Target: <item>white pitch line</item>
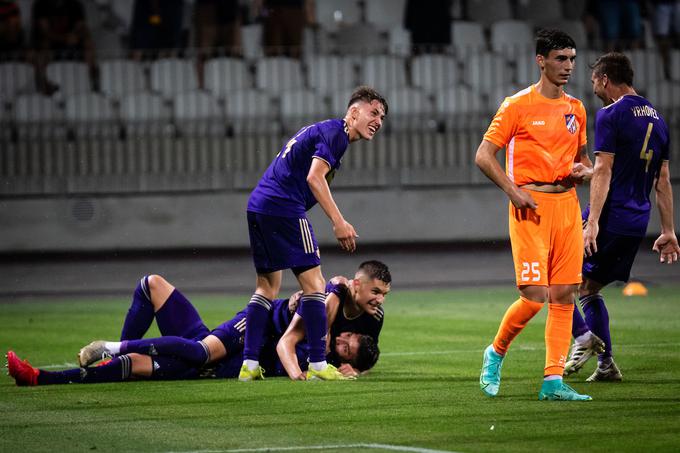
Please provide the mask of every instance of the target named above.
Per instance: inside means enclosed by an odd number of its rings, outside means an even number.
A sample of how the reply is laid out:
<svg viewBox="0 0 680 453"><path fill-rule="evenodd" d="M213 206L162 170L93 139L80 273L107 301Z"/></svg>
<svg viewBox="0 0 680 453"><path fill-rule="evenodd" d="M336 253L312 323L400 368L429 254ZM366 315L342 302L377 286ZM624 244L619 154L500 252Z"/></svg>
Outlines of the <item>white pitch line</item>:
<svg viewBox="0 0 680 453"><path fill-rule="evenodd" d="M268 447L254 448L236 449L214 450L173 451L168 453L252 453L267 452L290 451L315 450L338 449L359 448L417 453L457 453L449 450L437 450L424 448L395 445L371 443L358 443L356 444L324 445L302 446L280 447Z"/></svg>

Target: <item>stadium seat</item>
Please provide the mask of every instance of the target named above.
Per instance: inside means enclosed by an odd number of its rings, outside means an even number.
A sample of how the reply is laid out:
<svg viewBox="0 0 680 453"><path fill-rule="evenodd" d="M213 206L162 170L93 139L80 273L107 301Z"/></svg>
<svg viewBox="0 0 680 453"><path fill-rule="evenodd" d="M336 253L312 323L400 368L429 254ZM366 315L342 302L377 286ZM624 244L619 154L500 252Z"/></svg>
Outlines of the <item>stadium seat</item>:
<svg viewBox="0 0 680 453"><path fill-rule="evenodd" d="M168 99L179 93L190 91L198 89L198 83L195 64L194 60L187 60L176 58L165 58L153 62L150 66L150 81L152 90L159 93L164 97Z"/></svg>
<svg viewBox="0 0 680 453"><path fill-rule="evenodd" d="M263 46L263 31L262 24L249 24L241 27L241 38L243 54L244 58L250 61L263 57L264 53Z"/></svg>
<svg viewBox="0 0 680 453"><path fill-rule="evenodd" d="M361 23L341 28L334 33L332 43L333 51L342 55L368 55L383 54L387 53L388 47L388 42L384 33L382 33L377 29L369 24Z"/></svg>
<svg viewBox="0 0 680 453"><path fill-rule="evenodd" d="M288 91L282 93L280 103L281 115L284 131L289 134L293 133L304 126L331 116L328 108L323 98L312 90L304 89Z"/></svg>
<svg viewBox="0 0 680 453"><path fill-rule="evenodd" d="M413 58L411 62L411 76L412 84L425 90L431 92L446 87L452 86L458 83L458 63L454 56L437 54L423 54Z"/></svg>
<svg viewBox="0 0 680 453"><path fill-rule="evenodd" d="M120 102L120 116L128 135L163 135L171 131L169 127L170 114L169 110L161 96L157 94L144 92L125 95Z"/></svg>
<svg viewBox="0 0 680 453"><path fill-rule="evenodd" d="M491 42L491 50L503 56L507 59L512 59L519 55L535 53L534 35L530 25L523 21L511 20L505 20L491 24L490 30L491 34L490 42Z"/></svg>
<svg viewBox="0 0 680 453"><path fill-rule="evenodd" d="M680 81L680 49L673 49L671 52L669 62L669 71L671 80Z"/></svg>
<svg viewBox="0 0 680 453"><path fill-rule="evenodd" d="M48 63L46 71L47 78L52 82L58 85L58 91L56 94L61 98L65 98L71 95L90 92L91 88L89 73L89 69L86 63L81 62L61 61Z"/></svg>
<svg viewBox="0 0 680 453"><path fill-rule="evenodd" d="M344 117L348 107L348 103L353 90L352 88L350 88L337 90L329 95L330 100L331 116L336 117ZM389 104L389 98L388 101Z"/></svg>
<svg viewBox="0 0 680 453"><path fill-rule="evenodd" d="M487 102L486 107L489 112L496 112L506 97L509 97L528 87L531 84L526 84L522 85L520 84L512 83L496 87L489 93ZM537 76L536 81L539 80Z"/></svg>
<svg viewBox="0 0 680 453"><path fill-rule="evenodd" d="M524 53L517 56L514 60L515 67L514 74L514 82L519 86L527 86L537 82L540 77L540 70L536 62L536 56L532 53Z"/></svg>
<svg viewBox="0 0 680 453"><path fill-rule="evenodd" d="M323 30L334 31L341 27L358 23L361 17L361 12L357 0L316 0L315 9L316 20Z"/></svg>
<svg viewBox="0 0 680 453"><path fill-rule="evenodd" d="M489 118L481 114L487 110L485 107L482 96L478 93L471 89L463 86L456 86L440 91L435 97L435 110L437 117L448 130L462 129L468 128L472 125L478 125L482 119L487 122Z"/></svg>
<svg viewBox="0 0 680 453"><path fill-rule="evenodd" d="M351 89L356 86L357 81L355 63L354 59L350 57L336 56L315 56L306 62L308 76L309 86L322 95L326 95L342 89Z"/></svg>
<svg viewBox="0 0 680 453"><path fill-rule="evenodd" d="M231 91L245 89L252 87L249 71L244 61L236 58L222 57L209 60L206 62L204 75L205 79L204 84L205 88L218 97L222 97Z"/></svg>
<svg viewBox="0 0 680 453"><path fill-rule="evenodd" d="M573 38L577 47L577 59L579 52L588 49L588 36L583 21L579 20L564 20L553 25L563 31Z"/></svg>
<svg viewBox="0 0 680 453"><path fill-rule="evenodd" d="M402 27L391 27L388 32L388 50L389 54L402 57L407 57L411 55L413 48L410 31Z"/></svg>
<svg viewBox="0 0 680 453"><path fill-rule="evenodd" d="M16 62L8 62L4 63L0 63L0 92L7 96L8 99L18 94L31 92L35 91L34 68L30 65L26 63Z"/></svg>
<svg viewBox="0 0 680 453"><path fill-rule="evenodd" d="M404 58L399 57L382 55L369 55L364 58L360 67L360 82L371 86L378 87L382 91L386 91L390 89L405 87L407 84L407 78Z"/></svg>
<svg viewBox="0 0 680 453"><path fill-rule="evenodd" d="M631 60L634 71L634 86L642 88L655 84L656 82L664 79L663 64L661 58L656 49L637 49L624 52Z"/></svg>
<svg viewBox="0 0 680 453"><path fill-rule="evenodd" d="M257 90L252 89L233 92L225 99L225 107L227 122L235 134L280 133L280 124L278 120L278 113L268 94Z"/></svg>
<svg viewBox="0 0 680 453"><path fill-rule="evenodd" d="M412 88L405 87L388 90L385 94L389 104L389 116L384 125L388 130L394 130L403 131L412 130L417 131L436 127L436 123L432 117L433 108L427 93L419 88Z"/></svg>
<svg viewBox="0 0 680 453"><path fill-rule="evenodd" d="M460 21L453 21L451 25L451 31L452 41L457 57L461 59L465 59L474 54L483 51L487 50L486 41L482 25L476 22Z"/></svg>
<svg viewBox="0 0 680 453"><path fill-rule="evenodd" d="M505 20L509 20L513 18L510 0L467 0L467 10L468 18L473 21L481 24L487 26L495 22Z"/></svg>
<svg viewBox="0 0 680 453"><path fill-rule="evenodd" d="M272 95L276 95L284 91L299 89L304 87L303 77L300 62L296 59L280 56L274 57L266 57L259 59L256 63L256 87L267 92Z"/></svg>
<svg viewBox="0 0 680 453"><path fill-rule="evenodd" d="M69 128L75 133L77 137L114 137L118 136L119 130L114 111L109 100L100 94L94 93L84 93L76 95L70 96L65 100L65 117Z"/></svg>
<svg viewBox="0 0 680 453"><path fill-rule="evenodd" d="M13 108L13 116L20 139L49 139L57 137L63 137L65 132L63 125L63 112L60 111L55 100L49 97L39 94L26 94L15 97Z"/></svg>
<svg viewBox="0 0 680 453"><path fill-rule="evenodd" d="M224 135L225 131L222 110L215 97L207 91L192 91L191 92L181 93L176 96L174 100L174 118L175 124L180 132L185 135Z"/></svg>
<svg viewBox="0 0 680 453"><path fill-rule="evenodd" d="M101 61L99 65L100 77L100 91L110 97L118 99L128 94L147 90L144 70L141 63L131 60L117 59L119 60L107 60Z"/></svg>
<svg viewBox="0 0 680 453"><path fill-rule="evenodd" d="M365 3L365 16L368 23L372 24L377 28L383 30L388 30L394 27L401 27L404 23L404 17L406 4L406 0L370 0Z"/></svg>
<svg viewBox="0 0 680 453"><path fill-rule="evenodd" d="M546 27L552 24L559 24L563 20L561 0L523 0L518 2L518 18L526 21L537 27Z"/></svg>
<svg viewBox="0 0 680 453"><path fill-rule="evenodd" d="M508 62L503 58L493 53L487 52L483 52L472 56L466 61L465 68L465 79L468 85L469 85L482 94L487 94L494 88L500 85L505 85L511 82L512 76L512 68Z"/></svg>
<svg viewBox="0 0 680 453"><path fill-rule="evenodd" d="M591 85L591 71L590 66L594 63L601 52L590 50L579 50L577 49L574 69L568 85L574 86L578 86L580 90L587 90L592 94Z"/></svg>
<svg viewBox="0 0 680 453"><path fill-rule="evenodd" d="M674 109L676 112L680 104L680 83L672 81L660 81L647 86L644 95L653 104L655 108L659 109L661 114L665 116L669 116Z"/></svg>

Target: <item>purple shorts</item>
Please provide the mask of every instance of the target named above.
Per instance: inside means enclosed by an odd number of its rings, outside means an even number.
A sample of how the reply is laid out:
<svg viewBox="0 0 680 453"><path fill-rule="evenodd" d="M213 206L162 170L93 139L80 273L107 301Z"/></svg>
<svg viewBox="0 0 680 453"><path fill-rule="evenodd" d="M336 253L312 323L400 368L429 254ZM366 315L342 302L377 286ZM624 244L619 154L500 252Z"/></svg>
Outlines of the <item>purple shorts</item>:
<svg viewBox="0 0 680 453"><path fill-rule="evenodd" d="M594 281L603 285L606 285L614 281L628 281L633 263L638 250L643 238L620 235L604 231L600 231L596 240L598 251L590 257L584 257L583 270L583 277Z"/></svg>
<svg viewBox="0 0 680 453"><path fill-rule="evenodd" d="M256 270L259 274L263 274L285 269L308 268L319 266L321 262L318 247L312 227L306 218L292 218L267 215L248 211L247 215L251 249Z"/></svg>
<svg viewBox="0 0 680 453"><path fill-rule="evenodd" d="M246 325L246 310L242 310L236 314L233 318L228 321L221 324L211 331L210 334L216 336L224 345L227 351L228 356L239 353L243 348L245 327Z"/></svg>

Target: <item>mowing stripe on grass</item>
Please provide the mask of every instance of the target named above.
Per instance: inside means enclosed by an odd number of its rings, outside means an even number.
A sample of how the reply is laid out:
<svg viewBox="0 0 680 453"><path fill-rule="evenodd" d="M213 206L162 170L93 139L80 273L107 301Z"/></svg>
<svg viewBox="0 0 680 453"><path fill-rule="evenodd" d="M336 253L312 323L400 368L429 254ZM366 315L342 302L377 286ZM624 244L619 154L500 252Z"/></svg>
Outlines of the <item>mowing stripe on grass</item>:
<svg viewBox="0 0 680 453"><path fill-rule="evenodd" d="M176 451L166 453L250 453L265 452L288 451L315 450L337 449L358 448L419 453L457 453L449 450L438 450L415 447L372 443L357 443L355 444L325 445L305 446L277 447L267 447L239 449L213 450L201 450L176 452Z"/></svg>

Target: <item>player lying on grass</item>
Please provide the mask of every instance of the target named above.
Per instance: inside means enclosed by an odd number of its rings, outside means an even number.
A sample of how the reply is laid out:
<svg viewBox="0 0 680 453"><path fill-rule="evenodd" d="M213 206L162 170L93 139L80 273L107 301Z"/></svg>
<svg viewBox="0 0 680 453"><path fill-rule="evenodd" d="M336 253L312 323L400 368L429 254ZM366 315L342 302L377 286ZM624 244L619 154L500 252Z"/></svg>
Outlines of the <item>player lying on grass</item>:
<svg viewBox="0 0 680 453"><path fill-rule="evenodd" d="M391 275L387 266L382 262L373 260L361 263L353 279L340 276L332 278L326 286L326 305L327 317L330 328L330 335L327 335L327 354L331 363L342 362L342 358L338 356L338 348L336 342L346 332L353 332L369 336L375 343L376 347L384 319L384 312L382 305L390 289ZM294 316L288 328L279 341L277 347L278 357L292 380L304 380L307 376L299 366L300 361L296 357L296 348L305 338L304 320L298 311ZM350 364L345 363L339 367L339 371L346 375L351 375ZM355 368L354 372L368 371Z"/></svg>
<svg viewBox="0 0 680 453"><path fill-rule="evenodd" d="M56 372L35 369L26 361L22 361L10 350L7 355L9 374L16 379L17 385L41 385L67 383L82 383L115 382L138 378L155 379L189 379L201 377L237 377L243 354L243 333L245 329L245 311L241 311L233 318L212 331L208 330L193 306L181 293L160 276L144 277L136 289L132 305L126 318L121 338L140 337L146 332L155 314L159 330L166 336L154 339L130 339L119 342L94 342L82 349L78 359L84 367ZM374 366L380 353L371 337L344 331L334 341L336 349L334 356L352 366L342 367L349 376L356 376L353 366L360 371ZM299 301L299 293L289 299L278 299L273 305L270 336L262 354L273 376L282 376L286 373L275 355L275 346L280 335L287 326ZM301 360L301 367L306 366L306 345L300 344L295 352ZM108 354L116 356L109 362L97 367L85 367ZM152 307L150 321L144 317L146 311L142 300Z"/></svg>

